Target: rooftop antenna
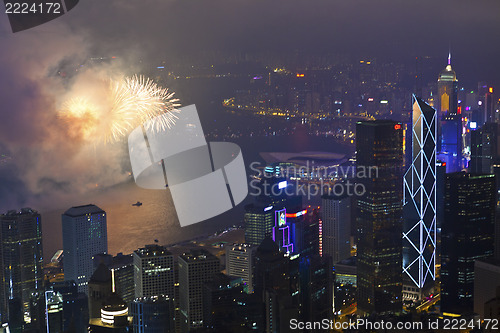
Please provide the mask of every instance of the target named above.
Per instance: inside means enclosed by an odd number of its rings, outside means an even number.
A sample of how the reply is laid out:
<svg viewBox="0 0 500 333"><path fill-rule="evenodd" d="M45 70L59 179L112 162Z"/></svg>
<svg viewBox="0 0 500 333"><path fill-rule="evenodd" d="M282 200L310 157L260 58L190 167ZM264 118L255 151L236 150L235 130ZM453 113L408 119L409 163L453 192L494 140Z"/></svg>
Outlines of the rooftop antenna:
<svg viewBox="0 0 500 333"><path fill-rule="evenodd" d="M451 65L451 42L449 45L449 50L448 61L448 65Z"/></svg>

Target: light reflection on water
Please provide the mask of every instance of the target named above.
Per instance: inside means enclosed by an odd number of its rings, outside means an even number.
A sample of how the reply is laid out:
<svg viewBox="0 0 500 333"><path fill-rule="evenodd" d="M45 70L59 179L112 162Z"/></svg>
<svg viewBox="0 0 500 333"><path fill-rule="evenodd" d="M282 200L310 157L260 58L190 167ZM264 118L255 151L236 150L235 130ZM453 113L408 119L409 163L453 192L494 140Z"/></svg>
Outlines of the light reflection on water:
<svg viewBox="0 0 500 333"><path fill-rule="evenodd" d="M241 207L212 219L191 226L180 228L169 190L151 190L141 189L132 182L114 188L78 204L94 203L107 212L108 246L109 253L114 254L119 252L130 253L136 249L145 245L154 243L156 238L159 244L172 244L195 237L215 232L227 226L240 223L238 216L242 219ZM61 215L65 209L42 213L45 260L49 260L56 250L62 248L61 225ZM143 203L141 207L131 206L138 201Z"/></svg>
<svg viewBox="0 0 500 333"><path fill-rule="evenodd" d="M49 260L55 251L62 248L61 214L71 206L83 205L91 203L95 204L107 212L108 236L108 253L115 254L119 252L130 253L136 249L152 243L157 239L160 245L171 244L216 232L230 226L243 224L243 207L254 199L250 195L235 208L214 218L186 227L181 228L176 215L171 196L169 190L148 190L139 188L131 179L128 183L119 185L98 194L88 195L81 198L79 202L73 202L69 205L63 204L61 209L50 211L40 210L42 217L44 249L45 261ZM260 151L292 151L297 152L311 150L320 150L332 152L344 152L348 150L344 145L340 145L330 138L307 137L300 140L293 137L262 137L264 138L238 139L233 141L241 146L247 168L254 160L263 162L259 155ZM143 203L141 207L131 206L138 201Z"/></svg>

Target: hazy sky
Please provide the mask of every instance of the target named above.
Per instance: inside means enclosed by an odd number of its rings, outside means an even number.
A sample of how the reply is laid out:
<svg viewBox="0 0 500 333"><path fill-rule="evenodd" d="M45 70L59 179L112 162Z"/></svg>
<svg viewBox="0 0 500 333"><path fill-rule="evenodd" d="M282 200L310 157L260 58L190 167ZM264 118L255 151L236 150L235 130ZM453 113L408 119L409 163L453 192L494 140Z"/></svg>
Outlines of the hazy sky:
<svg viewBox="0 0 500 333"><path fill-rule="evenodd" d="M457 0L261 0L206 0L178 1L156 0L81 0L78 6L67 14L40 27L14 34L10 32L6 15L0 13L0 152L6 151L15 157L12 165L0 168L0 209L30 203L30 197L41 198L44 193L54 191L85 191L94 181L93 174L111 182L123 180L126 176L114 169L124 160L121 152L104 155L90 173L85 162L93 151L79 142L69 142L66 126L57 121L56 111L69 89L47 74L63 61L77 61L92 56L115 55L124 60L119 65L127 68L138 59L160 59L171 60L184 54L201 54L205 50L218 50L258 52L269 50L285 53L298 49L308 52L328 51L351 54L355 57L370 56L411 64L415 56L442 57L443 69L450 44L453 52L453 65L461 82L472 83L485 80L500 86L500 0L473 1Z"/></svg>
<svg viewBox="0 0 500 333"><path fill-rule="evenodd" d="M193 1L85 0L68 16L60 19L72 25L75 33L85 33L89 43L110 51L157 54L169 53L174 50L179 54L197 52L206 49L241 49L251 51L259 51L268 49L286 52L297 48L310 51L321 50L344 52L363 55L376 55L404 62L417 56L442 56L445 63L450 44L453 52L453 60L458 72L467 77L477 73L479 79L493 80L500 77L500 66L494 66L500 58L500 1L430 0L318 0L306 1L302 0L252 1L229 0Z"/></svg>

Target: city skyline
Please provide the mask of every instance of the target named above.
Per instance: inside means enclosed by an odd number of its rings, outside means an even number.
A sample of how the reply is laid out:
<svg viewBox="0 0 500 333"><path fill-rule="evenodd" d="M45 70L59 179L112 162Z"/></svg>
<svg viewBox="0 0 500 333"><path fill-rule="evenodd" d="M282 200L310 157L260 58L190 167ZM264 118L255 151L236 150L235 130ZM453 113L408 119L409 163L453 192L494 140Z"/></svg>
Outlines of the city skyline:
<svg viewBox="0 0 500 333"><path fill-rule="evenodd" d="M0 18L0 140L0 324L14 332L195 332L286 332L293 327L326 322L337 325L359 319L376 322L442 325L457 317L487 331L482 320L500 320L493 310L500 307L496 280L500 271L500 48L500 2L492 0L479 4L453 0L400 2L396 0L239 2L225 0L182 2L177 0L140 2L73 0L71 11L37 27L12 34L6 14ZM226 159L239 159L239 171L224 166ZM197 151L206 157L203 164L187 153ZM233 147L228 156L220 156L220 146ZM184 193L175 197L176 186L187 183ZM177 129L186 135L172 138ZM156 178L146 177L154 169ZM186 222L187 215L199 217Z"/></svg>

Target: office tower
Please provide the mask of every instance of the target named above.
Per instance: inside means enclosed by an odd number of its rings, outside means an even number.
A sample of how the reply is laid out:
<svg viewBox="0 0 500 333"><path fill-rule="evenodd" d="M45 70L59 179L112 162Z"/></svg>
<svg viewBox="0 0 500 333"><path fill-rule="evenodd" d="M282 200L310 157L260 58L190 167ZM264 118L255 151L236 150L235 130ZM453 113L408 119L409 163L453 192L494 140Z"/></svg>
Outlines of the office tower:
<svg viewBox="0 0 500 333"><path fill-rule="evenodd" d="M402 146L403 136L400 123L389 121L378 120L374 121L358 122L356 129L357 171L358 177L357 182L363 186L365 194L357 198L357 258L358 287L357 294L358 310L361 314L376 312L380 314L401 312L402 308L402 182L403 175L401 168L403 161Z"/></svg>
<svg viewBox="0 0 500 333"><path fill-rule="evenodd" d="M438 99L437 108L438 118L442 118L447 114L456 114L458 107L458 82L456 74L451 65L451 52L448 58L448 63L444 70L441 71L438 78Z"/></svg>
<svg viewBox="0 0 500 333"><path fill-rule="evenodd" d="M471 131L471 148L470 161L468 167L468 171L471 173L478 173L489 174L493 173L493 166L500 161L500 145L498 141L500 133L500 124L494 123L486 123L481 128Z"/></svg>
<svg viewBox="0 0 500 333"><path fill-rule="evenodd" d="M240 277L245 285L245 290L248 294L253 292L253 259L256 247L248 244L234 244L226 246L226 270L228 275L235 277Z"/></svg>
<svg viewBox="0 0 500 333"><path fill-rule="evenodd" d="M132 318L133 333L163 333L174 332L173 325L174 327L174 319L172 315L173 311L173 305L172 300L165 296L154 296L152 297L138 298L131 302L130 314Z"/></svg>
<svg viewBox="0 0 500 333"><path fill-rule="evenodd" d="M403 192L403 271L418 288L422 289L427 282L435 280L436 276L435 266L436 262L437 223L436 204L436 146L437 124L436 111L417 96L413 95L413 105L412 140L410 144L412 152L412 162L405 174L403 181L404 185Z"/></svg>
<svg viewBox="0 0 500 333"><path fill-rule="evenodd" d="M88 289L87 284L93 272L93 256L100 253L107 253L108 248L107 241L107 232L106 213L97 206L89 204L70 208L62 216L62 225L64 260L64 273L65 281L75 281L78 287L78 291L87 293Z"/></svg>
<svg viewBox="0 0 500 333"><path fill-rule="evenodd" d="M43 295L43 273L42 266L43 260L41 215L30 208L24 208L19 211L10 211L5 214L0 215L1 259L1 271L0 308L1 320L5 322L9 321L11 331L18 331L23 323L25 313L30 317L30 300L32 293Z"/></svg>
<svg viewBox="0 0 500 333"><path fill-rule="evenodd" d="M271 236L276 221L275 218L275 211L286 209L290 211L300 211L302 206L302 196L289 196L285 193L293 193L293 190L283 190L288 186L292 187L294 185L288 183L284 178L280 178L282 171L280 166L270 167L269 166L264 169L264 174L268 176L263 178L256 184L252 184L253 188L258 188L261 194L256 199L254 203L245 206L245 214L244 218L245 224L245 242L249 244L258 246L266 236ZM274 193L275 194L269 189L274 188Z"/></svg>
<svg viewBox="0 0 500 333"><path fill-rule="evenodd" d="M446 163L440 160L436 160L436 208L437 228L439 234L444 218L444 191L445 187L446 169Z"/></svg>
<svg viewBox="0 0 500 333"><path fill-rule="evenodd" d="M220 262L218 258L205 250L191 250L190 252L182 254L178 259L179 271L179 289L180 305L182 325L182 331L187 332L199 328L204 327L203 318L203 300L202 289L203 283L211 280L214 275L220 271Z"/></svg>
<svg viewBox="0 0 500 333"><path fill-rule="evenodd" d="M131 302L135 299L134 268L133 261L133 254L125 255L123 253L119 253L115 256L107 254L99 254L94 257L94 267L97 268L100 263L104 263L110 270L113 269L115 277L115 284L116 292L127 304Z"/></svg>
<svg viewBox="0 0 500 333"><path fill-rule="evenodd" d="M43 330L45 327L45 321L46 323L45 316L45 296L43 292L33 292L30 297L29 310L30 322L25 324L22 331L39 330Z"/></svg>
<svg viewBox="0 0 500 333"><path fill-rule="evenodd" d="M156 244L152 245L148 245L133 252L134 277L135 289L135 297L139 298L157 296L167 296L172 300L174 297L174 259L172 254L165 247Z"/></svg>
<svg viewBox="0 0 500 333"><path fill-rule="evenodd" d="M438 79L437 128L438 134L436 142L438 151L443 153L440 158L444 160L447 164L447 168L448 172L456 172L462 170L462 152L463 148L462 131L462 121L461 108L458 107L458 82L455 71L451 68L451 53L448 59L448 64L444 70L440 72Z"/></svg>
<svg viewBox="0 0 500 333"><path fill-rule="evenodd" d="M349 258L337 263L334 265L335 271L335 282L338 284L349 284L356 288L357 284L357 256L353 256Z"/></svg>
<svg viewBox="0 0 500 333"><path fill-rule="evenodd" d="M478 82L478 101L477 105L478 109L480 122L478 124L481 126L486 123L491 122L497 122L497 117L494 110L494 106L493 95L494 89L485 82Z"/></svg>
<svg viewBox="0 0 500 333"><path fill-rule="evenodd" d="M439 280L440 274L440 269L442 265L442 255L441 257L442 249L442 242L441 238L442 232L442 226L444 219L444 196L445 190L446 168L446 163L436 159L436 233L436 276Z"/></svg>
<svg viewBox="0 0 500 333"><path fill-rule="evenodd" d="M179 276L179 272L178 257L177 255L174 259L174 298L173 303L174 311L174 315L175 321L174 319L175 332L180 332L182 328L181 312L180 305L180 295Z"/></svg>
<svg viewBox="0 0 500 333"><path fill-rule="evenodd" d="M311 255L306 257L301 257L299 265L300 289L300 295L301 313L304 321L317 322L326 319L333 319L333 284L332 261L330 256Z"/></svg>
<svg viewBox="0 0 500 333"><path fill-rule="evenodd" d="M317 255L320 253L320 239L319 235L320 229L320 218L319 209L308 207L308 209L301 210L294 213L287 213L287 221L289 224L291 231L291 236L294 246L294 252L302 256Z"/></svg>
<svg viewBox="0 0 500 333"><path fill-rule="evenodd" d="M45 292L45 310L46 318L45 316L46 332L49 333L54 333L63 332L63 307L64 303L63 301L63 297L60 293L50 289Z"/></svg>
<svg viewBox="0 0 500 333"><path fill-rule="evenodd" d="M76 283L73 281L66 281L62 282L56 282L51 285L48 290L61 294L63 298L63 331L65 332L86 333L89 321L88 310L88 299L85 293L79 293Z"/></svg>
<svg viewBox="0 0 500 333"><path fill-rule="evenodd" d="M247 205L245 208L244 223L245 221L245 242L251 245L259 246L267 235L271 235L275 224L274 207L270 202L264 203L256 202L258 203Z"/></svg>
<svg viewBox="0 0 500 333"><path fill-rule="evenodd" d="M135 294L134 271L133 259L133 255L123 255L122 253L118 253L117 255L113 257L113 262L109 268L114 270L115 278L115 285L116 293L128 304L135 299Z"/></svg>
<svg viewBox="0 0 500 333"><path fill-rule="evenodd" d="M271 238L267 237L257 249L255 257L255 293L264 305L265 321L265 332L280 332L280 328L285 329L289 324L289 319L298 317L298 309L294 303L293 295L296 289L292 281L294 275L290 257L286 257L284 253L280 251L279 246Z"/></svg>
<svg viewBox="0 0 500 333"><path fill-rule="evenodd" d="M332 260L334 264L350 257L351 256L350 252L351 248L350 243L351 219L351 198L345 193L341 195L337 195L333 194L322 196L321 214L322 224L322 253L331 256Z"/></svg>
<svg viewBox="0 0 500 333"><path fill-rule="evenodd" d="M447 172L454 172L461 171L463 167L463 163L462 152L463 148L462 129L462 115L446 115L441 121L442 136L441 145L441 153L438 157L447 163Z"/></svg>
<svg viewBox="0 0 500 333"><path fill-rule="evenodd" d="M89 318L100 318L100 312L102 304L112 293L112 275L110 271L105 264L101 263L92 275L88 283L88 298Z"/></svg>
<svg viewBox="0 0 500 333"><path fill-rule="evenodd" d="M205 327L217 332L248 332L244 327L245 321L242 315L245 311L245 303L247 294L244 291L242 279L228 276L218 272L211 280L203 283L203 322Z"/></svg>
<svg viewBox="0 0 500 333"><path fill-rule="evenodd" d="M473 305L474 261L486 258L493 255L493 237L496 201L496 192L495 177L491 175L479 175L462 173L446 174L445 195L445 214L442 229L442 256L441 279L441 312L460 314L472 311Z"/></svg>

